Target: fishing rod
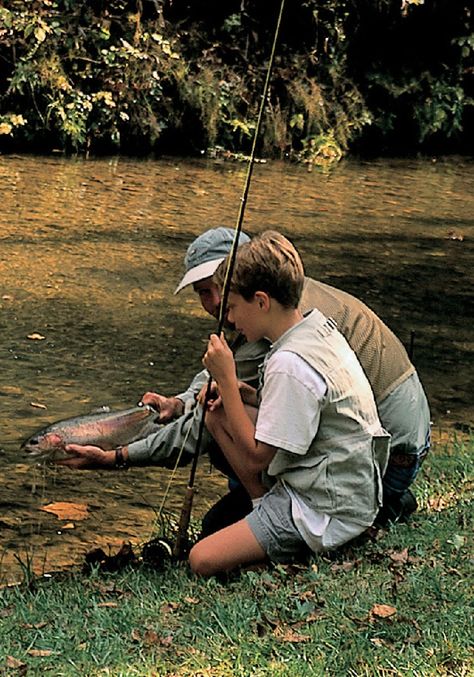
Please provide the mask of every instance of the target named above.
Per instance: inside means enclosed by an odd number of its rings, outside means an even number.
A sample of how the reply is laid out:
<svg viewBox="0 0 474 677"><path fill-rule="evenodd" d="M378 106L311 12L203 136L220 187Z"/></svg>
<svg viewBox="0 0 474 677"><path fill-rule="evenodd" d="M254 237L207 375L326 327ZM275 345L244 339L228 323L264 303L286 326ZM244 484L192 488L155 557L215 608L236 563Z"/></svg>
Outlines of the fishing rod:
<svg viewBox="0 0 474 677"><path fill-rule="evenodd" d="M267 69L252 146L248 162L247 171L234 233L232 245L227 264L220 307L217 332L218 337L222 333L225 320L230 284L235 261L239 238L241 231L255 160L255 154L269 88L270 82L285 3L285 0L281 0L280 7L275 29L272 47ZM194 494L195 477L198 463L205 421L206 405L210 398L212 382L211 374L208 380L199 426L197 439L188 483L178 525L177 535L173 550L174 557L181 558L186 544Z"/></svg>

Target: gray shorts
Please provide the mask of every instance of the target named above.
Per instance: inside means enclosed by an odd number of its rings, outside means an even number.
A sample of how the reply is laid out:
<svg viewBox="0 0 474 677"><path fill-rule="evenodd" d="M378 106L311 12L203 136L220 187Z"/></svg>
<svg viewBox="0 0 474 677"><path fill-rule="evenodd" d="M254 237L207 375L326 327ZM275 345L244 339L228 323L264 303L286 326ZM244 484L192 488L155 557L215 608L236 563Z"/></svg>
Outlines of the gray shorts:
<svg viewBox="0 0 474 677"><path fill-rule="evenodd" d="M299 533L293 521L290 496L281 482L277 482L262 499L255 509L245 518L255 537L270 559L276 562L283 562L300 561L306 559L313 554Z"/></svg>

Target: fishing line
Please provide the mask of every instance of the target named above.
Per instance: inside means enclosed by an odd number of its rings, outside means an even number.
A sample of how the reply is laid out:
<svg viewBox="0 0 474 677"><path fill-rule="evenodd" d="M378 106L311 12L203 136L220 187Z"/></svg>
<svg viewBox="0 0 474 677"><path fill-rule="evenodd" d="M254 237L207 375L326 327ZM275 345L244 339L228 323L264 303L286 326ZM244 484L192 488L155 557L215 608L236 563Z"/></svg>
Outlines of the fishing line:
<svg viewBox="0 0 474 677"><path fill-rule="evenodd" d="M160 518L162 513L164 509L165 503L170 491L173 482L176 475L183 452L186 444L194 423L197 419L199 410L197 406L194 409L192 418L191 418L189 426L183 441L180 448L176 461L172 470L170 478L166 486L165 490L160 506L158 510L158 518Z"/></svg>
<svg viewBox="0 0 474 677"><path fill-rule="evenodd" d="M260 104L258 116L242 194L231 250L228 258L223 288L218 322L217 335L220 336L223 330L230 286L238 245L238 241L240 236L255 159L255 152L263 117L276 50L277 43L281 25L283 12L286 0L281 0L267 72ZM179 522L177 535L173 553L176 558L181 557L187 537L193 499L195 478L200 451L205 421L206 406L210 398L212 382L212 378L210 374L207 386L199 426L198 435L187 488Z"/></svg>

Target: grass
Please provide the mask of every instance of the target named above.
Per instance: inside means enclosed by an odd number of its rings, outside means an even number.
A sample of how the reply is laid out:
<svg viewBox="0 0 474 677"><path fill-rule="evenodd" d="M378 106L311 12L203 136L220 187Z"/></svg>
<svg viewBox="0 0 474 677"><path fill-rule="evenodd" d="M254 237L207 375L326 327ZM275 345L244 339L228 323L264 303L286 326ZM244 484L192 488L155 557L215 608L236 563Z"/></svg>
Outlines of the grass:
<svg viewBox="0 0 474 677"><path fill-rule="evenodd" d="M0 591L0 675L124 676L280 677L386 675L474 675L472 617L472 513L471 502L474 439L452 439L436 443L415 486L420 509L408 524L399 524L330 558L318 558L306 566L279 566L258 570L248 570L224 580L193 578L184 562L158 571L139 566L109 575L96 570L86 577L77 572L41 580L26 578L24 585Z"/></svg>

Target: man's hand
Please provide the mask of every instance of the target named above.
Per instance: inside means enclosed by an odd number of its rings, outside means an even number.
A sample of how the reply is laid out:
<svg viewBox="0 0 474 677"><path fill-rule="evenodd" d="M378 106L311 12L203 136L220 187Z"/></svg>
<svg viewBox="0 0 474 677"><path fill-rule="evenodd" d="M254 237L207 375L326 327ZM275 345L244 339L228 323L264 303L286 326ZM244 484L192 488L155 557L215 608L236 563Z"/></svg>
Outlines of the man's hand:
<svg viewBox="0 0 474 677"><path fill-rule="evenodd" d="M65 446L66 453L71 454L69 458L58 459L55 464L69 467L75 469L85 469L101 467L115 467L115 450L104 450L98 447L90 445L84 445L70 444Z"/></svg>
<svg viewBox="0 0 474 677"><path fill-rule="evenodd" d="M218 389L217 383L213 380L211 383L209 397L207 401L207 410L213 411L219 408L222 404L222 400L219 394ZM206 383L198 394L196 398L198 403L202 406L204 405L208 386Z"/></svg>
<svg viewBox="0 0 474 677"><path fill-rule="evenodd" d="M158 422L161 423L167 423L182 414L184 410L184 405L182 401L175 397L166 397L157 393L152 392L148 392L143 395L142 400L143 404L148 404L156 408L160 414Z"/></svg>

